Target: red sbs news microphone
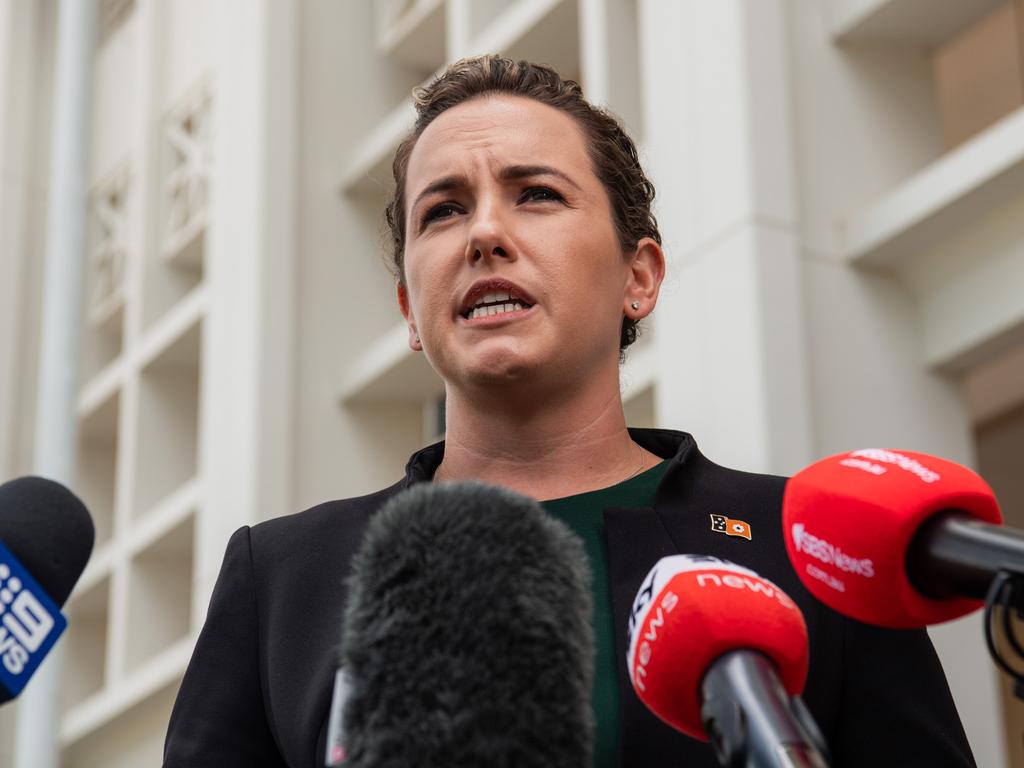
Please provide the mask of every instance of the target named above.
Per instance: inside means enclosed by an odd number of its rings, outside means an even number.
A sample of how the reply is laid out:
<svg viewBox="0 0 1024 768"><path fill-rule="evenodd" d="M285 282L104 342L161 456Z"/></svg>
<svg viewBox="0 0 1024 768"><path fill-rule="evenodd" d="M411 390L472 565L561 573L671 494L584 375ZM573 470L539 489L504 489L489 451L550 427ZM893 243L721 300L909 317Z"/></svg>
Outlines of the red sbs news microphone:
<svg viewBox="0 0 1024 768"><path fill-rule="evenodd" d="M809 591L836 611L864 622L892 628L916 628L957 618L980 607L988 570L998 562L997 552L1014 548L1018 533L992 533L1003 518L991 488L974 472L951 461L921 453L883 449L863 449L826 458L802 470L787 482L783 505L783 521L787 550L793 566Z"/></svg>
<svg viewBox="0 0 1024 768"><path fill-rule="evenodd" d="M711 740L722 765L825 765L823 739L799 697L808 673L808 642L805 621L797 605L777 586L744 567L708 556L680 555L661 559L646 577L635 600L629 624L628 671L636 694L656 716L688 736L705 741Z"/></svg>

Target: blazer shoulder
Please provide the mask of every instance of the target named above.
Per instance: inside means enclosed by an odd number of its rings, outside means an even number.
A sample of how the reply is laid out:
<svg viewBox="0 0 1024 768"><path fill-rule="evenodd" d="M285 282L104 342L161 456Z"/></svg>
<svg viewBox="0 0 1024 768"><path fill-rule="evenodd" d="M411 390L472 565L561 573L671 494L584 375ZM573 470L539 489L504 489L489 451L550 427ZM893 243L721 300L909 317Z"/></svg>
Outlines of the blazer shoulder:
<svg viewBox="0 0 1024 768"><path fill-rule="evenodd" d="M391 498L403 489L404 482L399 482L387 488L363 496L327 501L301 511L268 520L252 526L251 531L252 546L265 555L281 550L291 553L304 550L310 545L320 545L326 540L359 538L369 518Z"/></svg>
<svg viewBox="0 0 1024 768"><path fill-rule="evenodd" d="M720 465L700 455L697 465L695 489L700 493L711 495L719 501L727 503L733 501L747 506L754 505L778 509L781 504L786 484L789 478L785 476L739 470Z"/></svg>

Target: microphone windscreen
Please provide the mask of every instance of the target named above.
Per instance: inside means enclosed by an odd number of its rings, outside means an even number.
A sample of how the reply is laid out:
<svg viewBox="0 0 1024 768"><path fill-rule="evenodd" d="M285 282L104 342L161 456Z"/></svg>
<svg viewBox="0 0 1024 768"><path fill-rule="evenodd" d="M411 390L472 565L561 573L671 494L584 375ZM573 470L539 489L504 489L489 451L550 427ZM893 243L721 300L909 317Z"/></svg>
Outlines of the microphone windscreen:
<svg viewBox="0 0 1024 768"><path fill-rule="evenodd" d="M981 602L964 598L934 600L916 590L906 574L906 557L912 538L926 519L943 510L956 509L984 522L998 524L1003 519L991 488L974 472L951 461L920 453L882 449L862 449L826 458L795 474L786 485L783 504L783 524L787 549L793 566L808 590L823 602L843 614L867 623L894 628L914 628L955 618L979 608Z"/></svg>
<svg viewBox="0 0 1024 768"><path fill-rule="evenodd" d="M707 741L708 736L702 724L700 681L715 660L730 651L749 650L765 654L777 667L782 684L792 696L802 693L808 670L808 645L806 625L798 606L779 587L746 568L710 556L679 555L662 558L647 575L637 595L629 621L628 675L639 698L658 718L691 737Z"/></svg>
<svg viewBox="0 0 1024 768"><path fill-rule="evenodd" d="M362 546L354 559L340 658L350 685L343 714L346 764L361 768L456 766L591 766L593 721L590 699L594 660L589 569L581 542L566 526L547 515L536 502L510 491L478 483L420 484L396 496L370 520Z"/></svg>
<svg viewBox="0 0 1024 768"><path fill-rule="evenodd" d="M92 520L86 508L76 495L59 483L39 477L25 476L0 484L0 539L58 606L63 606L86 566L94 544L95 532Z"/></svg>

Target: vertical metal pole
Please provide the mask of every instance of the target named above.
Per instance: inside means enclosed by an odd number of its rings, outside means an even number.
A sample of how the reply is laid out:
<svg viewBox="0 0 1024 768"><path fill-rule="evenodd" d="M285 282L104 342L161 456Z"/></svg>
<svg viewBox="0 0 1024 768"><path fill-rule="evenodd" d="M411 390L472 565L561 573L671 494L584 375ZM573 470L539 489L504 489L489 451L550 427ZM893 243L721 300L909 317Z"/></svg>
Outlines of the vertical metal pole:
<svg viewBox="0 0 1024 768"><path fill-rule="evenodd" d="M34 467L37 473L71 485L74 480L77 431L76 411L83 291L86 200L88 188L92 78L96 36L96 0L59 0L58 8L53 117L46 248L43 290L39 385L36 417ZM13 768L58 768L59 688L63 663L60 643L25 690L19 707Z"/></svg>

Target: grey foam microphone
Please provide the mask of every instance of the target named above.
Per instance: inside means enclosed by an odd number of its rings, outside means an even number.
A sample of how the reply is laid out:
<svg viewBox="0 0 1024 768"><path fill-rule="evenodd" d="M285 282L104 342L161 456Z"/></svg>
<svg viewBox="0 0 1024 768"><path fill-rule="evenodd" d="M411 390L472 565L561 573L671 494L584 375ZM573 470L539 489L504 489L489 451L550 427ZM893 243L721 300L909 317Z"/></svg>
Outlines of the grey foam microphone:
<svg viewBox="0 0 1024 768"><path fill-rule="evenodd" d="M346 689L343 711L344 750L334 747L334 764L363 768L483 766L587 768L592 765L593 719L590 702L594 660L589 569L581 542L566 526L547 515L536 502L507 490L478 483L420 484L395 497L370 521L363 544L354 561L341 650Z"/></svg>

